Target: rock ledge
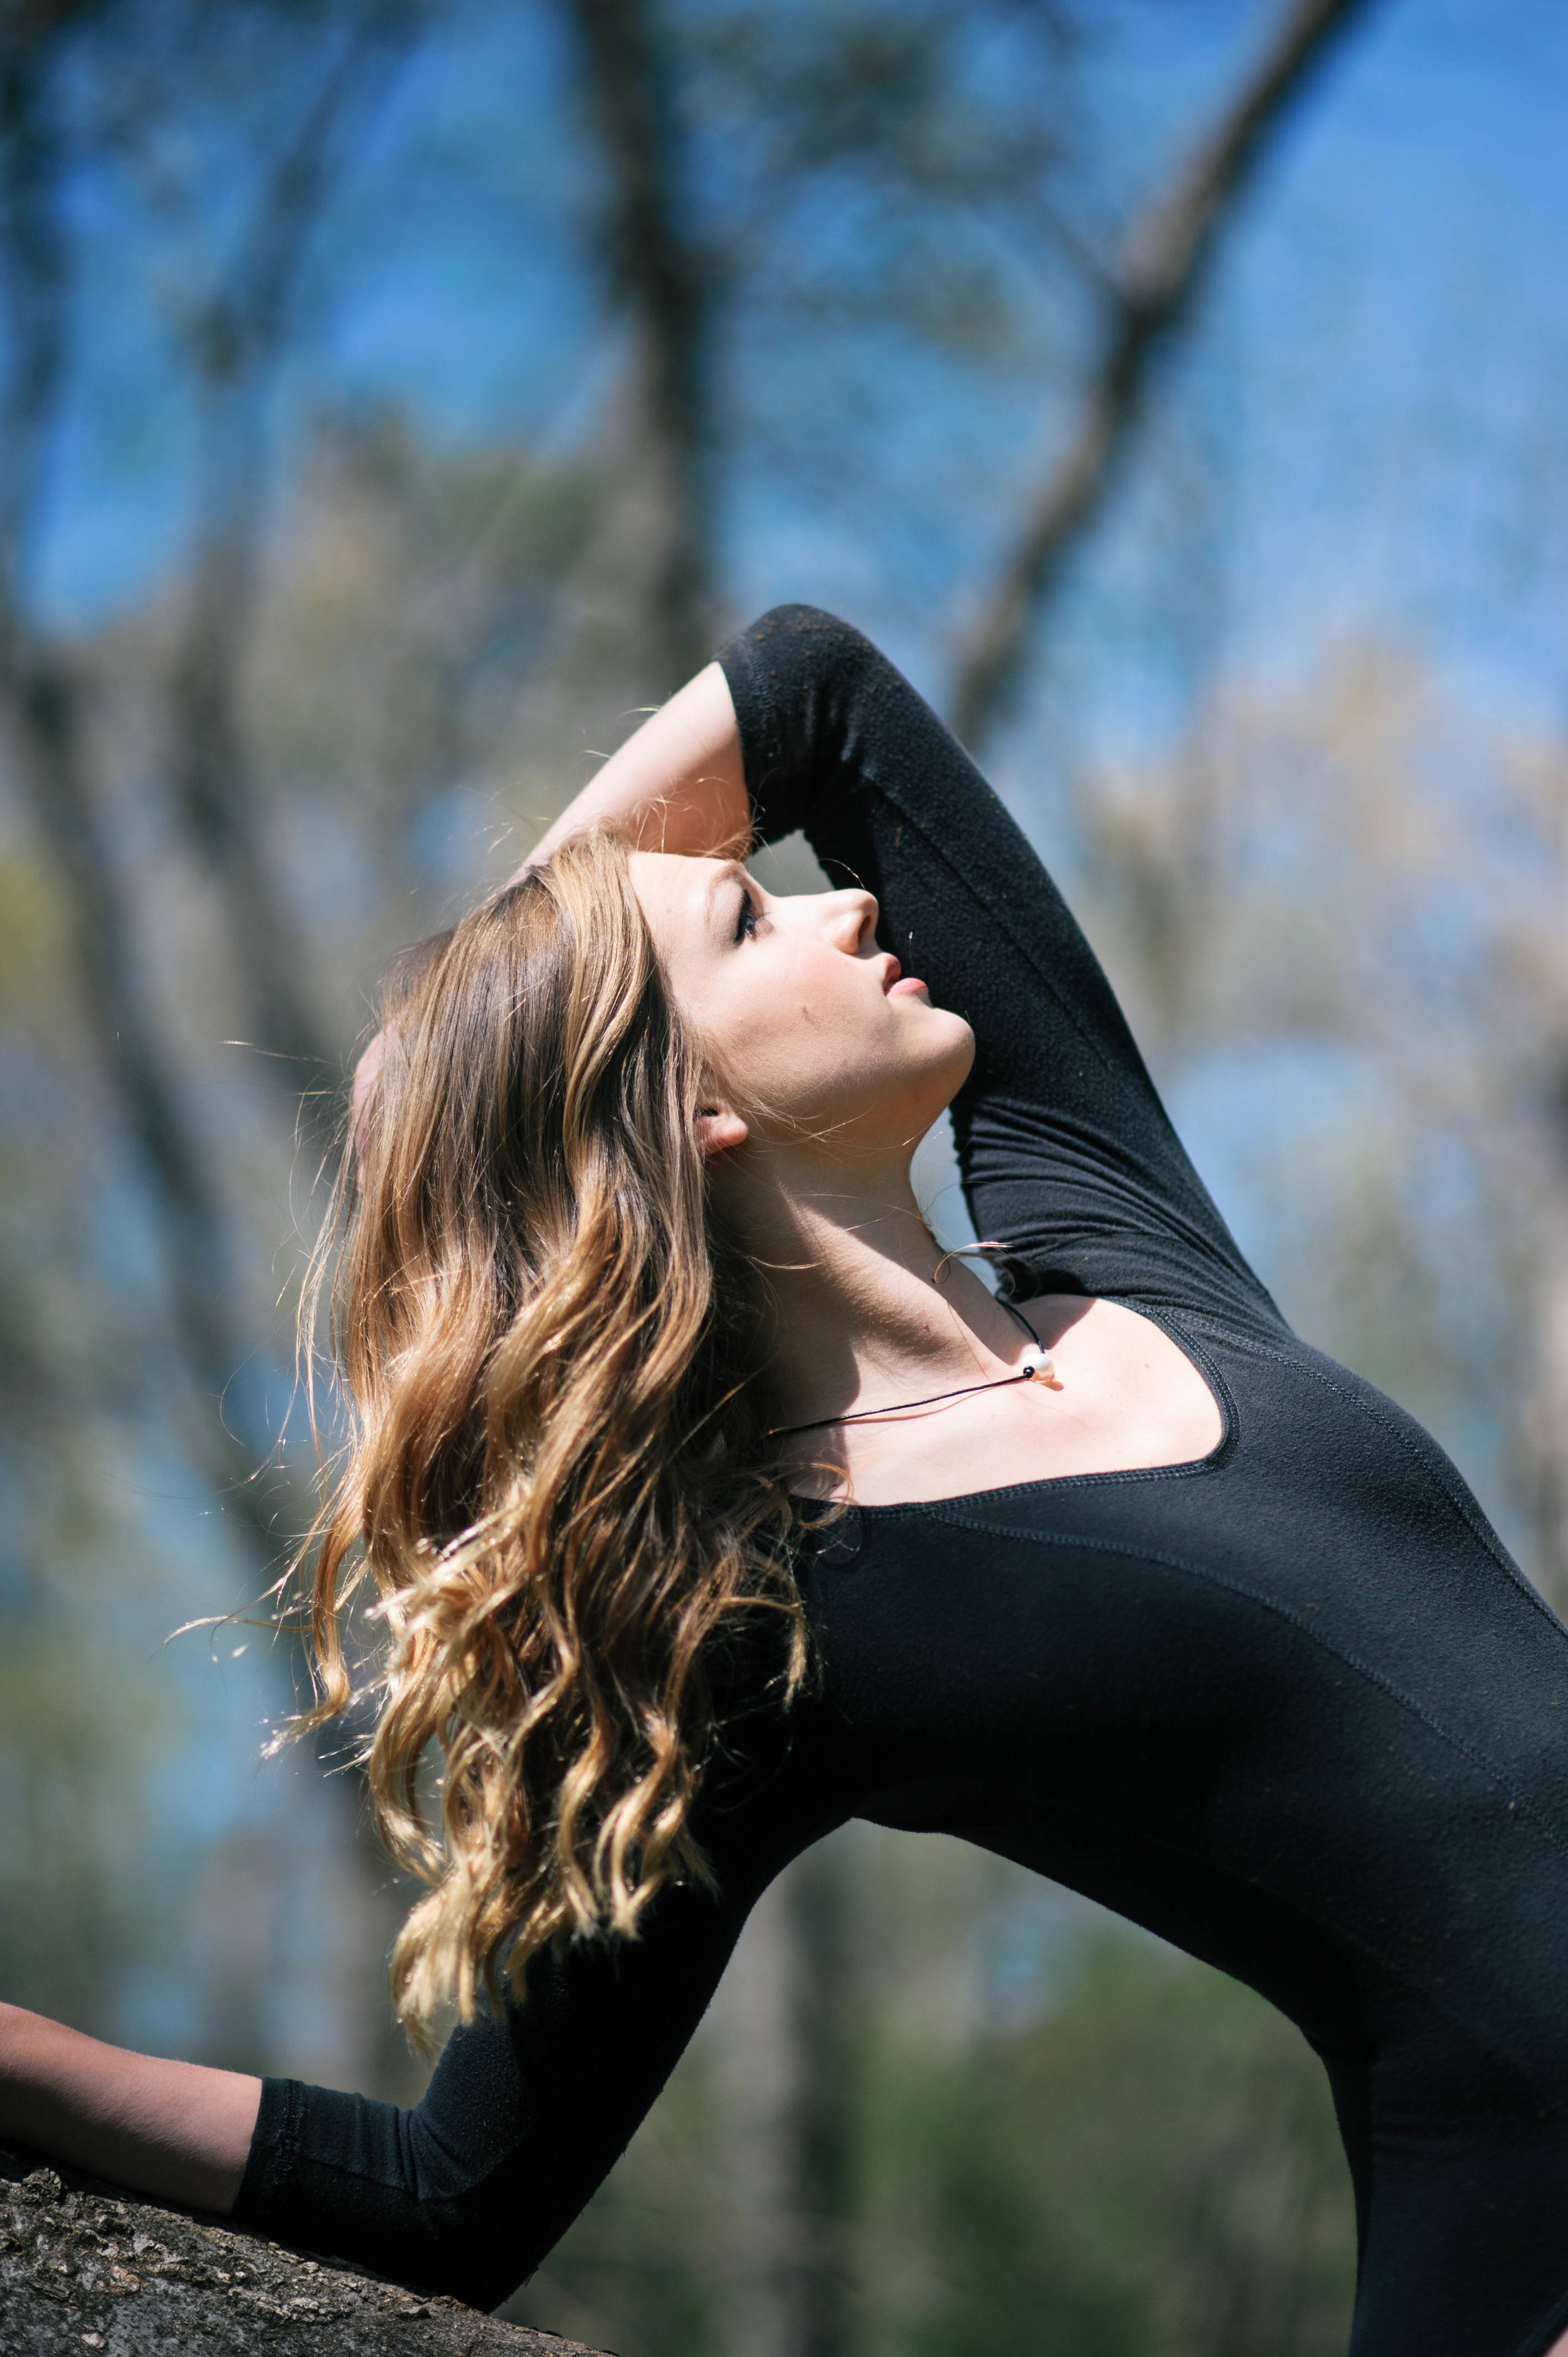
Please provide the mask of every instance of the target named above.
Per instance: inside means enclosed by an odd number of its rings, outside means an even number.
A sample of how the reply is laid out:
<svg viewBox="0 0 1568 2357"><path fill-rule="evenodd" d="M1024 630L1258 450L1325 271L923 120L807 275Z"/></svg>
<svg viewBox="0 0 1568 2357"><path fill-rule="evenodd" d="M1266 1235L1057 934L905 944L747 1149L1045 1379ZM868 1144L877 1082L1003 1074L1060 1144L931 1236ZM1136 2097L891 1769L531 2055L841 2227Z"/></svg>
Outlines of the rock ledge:
<svg viewBox="0 0 1568 2357"><path fill-rule="evenodd" d="M163 2209L18 2147L0 2145L0 2357L81 2357L84 2351L112 2357L605 2357L557 2336L499 2321L448 2298L418 2294L344 2265L292 2251L203 2213Z"/></svg>

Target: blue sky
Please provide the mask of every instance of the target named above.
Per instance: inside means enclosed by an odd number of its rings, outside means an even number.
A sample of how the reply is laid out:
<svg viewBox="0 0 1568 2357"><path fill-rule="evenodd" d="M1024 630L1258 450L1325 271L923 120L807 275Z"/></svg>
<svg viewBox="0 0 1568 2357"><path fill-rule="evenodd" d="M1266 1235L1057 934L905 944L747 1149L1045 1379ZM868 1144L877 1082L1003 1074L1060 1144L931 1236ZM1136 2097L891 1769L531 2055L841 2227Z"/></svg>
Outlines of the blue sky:
<svg viewBox="0 0 1568 2357"><path fill-rule="evenodd" d="M1444 641L1447 658L1489 685L1552 704L1559 691L1563 453L1555 393L1568 344L1568 287L1561 264L1568 168L1560 107L1568 79L1568 17L1543 0L1384 0L1329 65L1250 202L1170 398L1204 400L1226 442L1226 563L1236 630L1251 660L1289 662L1293 647L1373 620ZM289 378L284 417L343 398L397 398L445 438L520 433L560 448L588 434L614 380L618 349L582 263L595 168L572 105L568 61L553 12L455 7L402 77L332 219L313 280L313 329ZM805 502L761 460L739 464L725 517L736 605L790 594L836 599L891 630L936 685L946 630L1049 442L1047 388L1024 371L959 392L936 366L882 387L878 530L841 498ZM82 297L84 367L50 512L46 573L56 607L80 617L135 597L177 549L188 427L153 322L182 295L164 253L157 284L112 190L85 188L96 214ZM1118 195L1154 179L1274 15L1272 5L1109 8L1082 88ZM1102 588L1150 561L1134 479L1095 563ZM846 443L867 429L845 405Z"/></svg>

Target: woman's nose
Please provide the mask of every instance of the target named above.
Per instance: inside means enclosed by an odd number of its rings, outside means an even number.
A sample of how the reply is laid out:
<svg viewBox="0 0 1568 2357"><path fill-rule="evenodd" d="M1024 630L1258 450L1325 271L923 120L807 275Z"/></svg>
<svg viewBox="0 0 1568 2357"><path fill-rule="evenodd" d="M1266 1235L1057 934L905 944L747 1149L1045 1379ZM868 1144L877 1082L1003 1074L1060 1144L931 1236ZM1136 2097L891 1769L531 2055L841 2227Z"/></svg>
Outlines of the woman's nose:
<svg viewBox="0 0 1568 2357"><path fill-rule="evenodd" d="M874 942L879 905L874 895L854 888L826 896L829 931L839 945L854 955Z"/></svg>

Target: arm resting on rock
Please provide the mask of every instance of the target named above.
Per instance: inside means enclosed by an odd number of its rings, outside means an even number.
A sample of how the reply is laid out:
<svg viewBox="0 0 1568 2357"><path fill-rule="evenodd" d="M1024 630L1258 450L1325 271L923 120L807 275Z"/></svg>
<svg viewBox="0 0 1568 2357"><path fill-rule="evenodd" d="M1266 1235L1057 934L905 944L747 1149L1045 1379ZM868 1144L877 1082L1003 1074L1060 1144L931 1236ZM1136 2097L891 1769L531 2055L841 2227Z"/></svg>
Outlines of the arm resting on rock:
<svg viewBox="0 0 1568 2357"><path fill-rule="evenodd" d="M246 2164L260 2104L262 2082L256 2077L130 2052L19 2007L0 2004L0 2136L15 2137L57 2158L157 2198L224 2213L231 2210Z"/></svg>

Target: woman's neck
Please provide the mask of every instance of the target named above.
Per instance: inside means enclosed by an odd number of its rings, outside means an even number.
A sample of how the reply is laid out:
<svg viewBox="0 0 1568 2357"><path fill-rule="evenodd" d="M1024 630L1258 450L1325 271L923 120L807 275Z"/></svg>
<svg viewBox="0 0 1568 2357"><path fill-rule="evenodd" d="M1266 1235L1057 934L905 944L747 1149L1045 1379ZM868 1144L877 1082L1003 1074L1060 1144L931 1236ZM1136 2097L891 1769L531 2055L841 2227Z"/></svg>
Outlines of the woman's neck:
<svg viewBox="0 0 1568 2357"><path fill-rule="evenodd" d="M937 1245L914 1198L906 1165L868 1169L838 1165L793 1172L767 1187L750 1183L730 1199L747 1246L767 1273L776 1306L769 1351L779 1423L792 1426L899 1400L950 1382L982 1381L1018 1353L1018 1330L974 1273Z"/></svg>

